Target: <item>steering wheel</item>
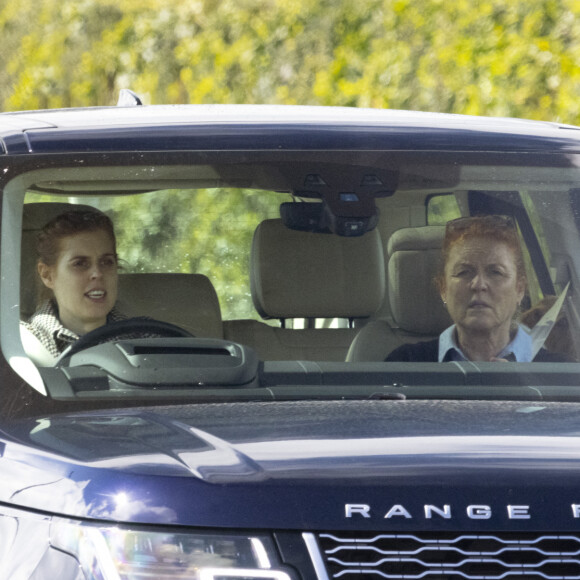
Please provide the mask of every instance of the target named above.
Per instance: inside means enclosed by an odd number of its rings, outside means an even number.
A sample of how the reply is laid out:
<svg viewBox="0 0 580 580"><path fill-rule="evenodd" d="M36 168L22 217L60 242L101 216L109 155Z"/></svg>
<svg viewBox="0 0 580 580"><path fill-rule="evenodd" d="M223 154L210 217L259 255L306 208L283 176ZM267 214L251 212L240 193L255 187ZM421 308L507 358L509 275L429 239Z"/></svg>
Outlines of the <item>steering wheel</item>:
<svg viewBox="0 0 580 580"><path fill-rule="evenodd" d="M190 332L176 325L162 321L146 317L136 317L105 324L82 336L63 352L55 363L57 366L73 355L81 351L116 337L132 334L158 334L167 337L195 337Z"/></svg>

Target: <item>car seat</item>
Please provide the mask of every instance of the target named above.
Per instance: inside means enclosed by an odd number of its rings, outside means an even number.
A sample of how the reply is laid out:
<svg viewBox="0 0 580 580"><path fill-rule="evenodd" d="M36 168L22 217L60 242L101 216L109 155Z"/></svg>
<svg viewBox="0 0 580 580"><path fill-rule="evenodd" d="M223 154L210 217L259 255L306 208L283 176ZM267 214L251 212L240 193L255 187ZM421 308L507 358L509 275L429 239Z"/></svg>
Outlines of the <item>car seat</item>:
<svg viewBox="0 0 580 580"><path fill-rule="evenodd" d="M335 235L289 230L279 218L261 222L255 231L251 252L251 292L256 310L265 319L279 319L285 322L290 319L348 319L354 323L366 320L378 310L384 297L385 286L384 257L379 233L375 230L355 239ZM271 326L258 320L224 321L225 338L252 346L263 360L313 360L344 361L348 349L357 332L357 328L311 328L297 329Z"/></svg>
<svg viewBox="0 0 580 580"><path fill-rule="evenodd" d="M218 297L213 285L207 276L200 274L178 273L119 273L119 293L118 306L121 311L129 316L146 316L174 324L190 332L195 336L209 338L223 338L223 332L220 307Z"/></svg>
<svg viewBox="0 0 580 580"><path fill-rule="evenodd" d="M423 226L397 230L390 237L387 246L387 292L391 315L390 319L378 319L367 324L360 330L349 349L347 357L347 361L382 361L393 350L402 344L435 338L452 323L435 286L434 280L441 257L441 249L446 226Z"/></svg>

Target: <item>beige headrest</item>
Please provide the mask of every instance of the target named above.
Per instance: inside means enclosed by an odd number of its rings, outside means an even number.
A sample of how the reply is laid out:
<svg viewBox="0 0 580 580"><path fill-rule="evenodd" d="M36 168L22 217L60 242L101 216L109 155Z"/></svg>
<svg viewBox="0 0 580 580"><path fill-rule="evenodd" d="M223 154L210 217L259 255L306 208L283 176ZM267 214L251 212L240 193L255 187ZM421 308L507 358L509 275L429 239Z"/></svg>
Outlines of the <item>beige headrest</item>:
<svg viewBox="0 0 580 580"><path fill-rule="evenodd" d="M64 202L50 203L27 203L23 207L22 241L21 258L21 315L25 318L30 317L36 310L41 281L37 277L37 263L36 242L38 234L45 224L62 213L72 210L95 210L95 208L87 205L73 204Z"/></svg>
<svg viewBox="0 0 580 580"><path fill-rule="evenodd" d="M119 278L119 293L118 308L124 313L130 316L147 316L180 326L198 337L223 338L223 333L220 306L216 292L209 278L202 274L158 273L120 273Z"/></svg>
<svg viewBox="0 0 580 580"><path fill-rule="evenodd" d="M385 285L384 258L379 233L375 230L360 237L351 238L328 234L321 234L297 231L286 228L278 218L262 222L255 231L251 256L251 287L253 300L257 311L265 318L348 318L369 317L377 311L384 297Z"/></svg>
<svg viewBox="0 0 580 580"><path fill-rule="evenodd" d="M387 274L388 294L392 317L402 330L412 333L430 335L438 334L452 323L435 286L434 279L441 260L441 248L446 226L425 226L414 228L405 228L394 232L388 242L388 261Z"/></svg>

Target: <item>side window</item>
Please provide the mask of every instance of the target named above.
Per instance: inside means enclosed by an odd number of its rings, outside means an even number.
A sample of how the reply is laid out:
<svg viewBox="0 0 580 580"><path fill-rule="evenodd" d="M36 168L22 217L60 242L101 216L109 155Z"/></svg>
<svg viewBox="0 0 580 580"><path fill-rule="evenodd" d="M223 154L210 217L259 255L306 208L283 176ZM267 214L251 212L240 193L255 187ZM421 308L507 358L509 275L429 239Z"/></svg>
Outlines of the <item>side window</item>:
<svg viewBox="0 0 580 580"><path fill-rule="evenodd" d="M286 200L278 193L241 189L212 188L208 189L158 191L124 198L117 200L113 209L113 218L118 227L119 254L127 261L127 272L172 272L204 274L210 278L219 296L223 319L258 318L251 299L249 274L250 250L254 230L262 219L279 216L279 203Z"/></svg>
<svg viewBox="0 0 580 580"><path fill-rule="evenodd" d="M251 300L249 273L250 249L254 230L261 220L279 216L279 203L286 200L280 193L241 189L215 189L165 190L122 196L81 196L74 197L27 194L25 202L59 202L81 203L93 206L107 213L115 224L121 271L125 273L200 273L209 277L219 296L223 319L248 318L259 318Z"/></svg>
<svg viewBox="0 0 580 580"><path fill-rule="evenodd" d="M426 202L427 220L427 225L444 225L450 220L461 217L460 209L454 194L436 194L428 197Z"/></svg>

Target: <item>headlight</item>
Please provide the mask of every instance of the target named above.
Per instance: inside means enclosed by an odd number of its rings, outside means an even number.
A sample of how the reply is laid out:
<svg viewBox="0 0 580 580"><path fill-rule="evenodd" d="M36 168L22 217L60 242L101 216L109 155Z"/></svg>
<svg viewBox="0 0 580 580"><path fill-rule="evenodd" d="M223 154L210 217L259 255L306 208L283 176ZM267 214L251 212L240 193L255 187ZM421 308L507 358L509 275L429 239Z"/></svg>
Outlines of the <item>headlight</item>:
<svg viewBox="0 0 580 580"><path fill-rule="evenodd" d="M87 580L156 580L165 579L226 580L230 579L257 580L291 580L291 576L280 568L272 541L268 536L203 533L192 534L179 531L153 531L115 526L101 526L55 519L51 525L50 542L53 548L68 553L77 560Z"/></svg>

